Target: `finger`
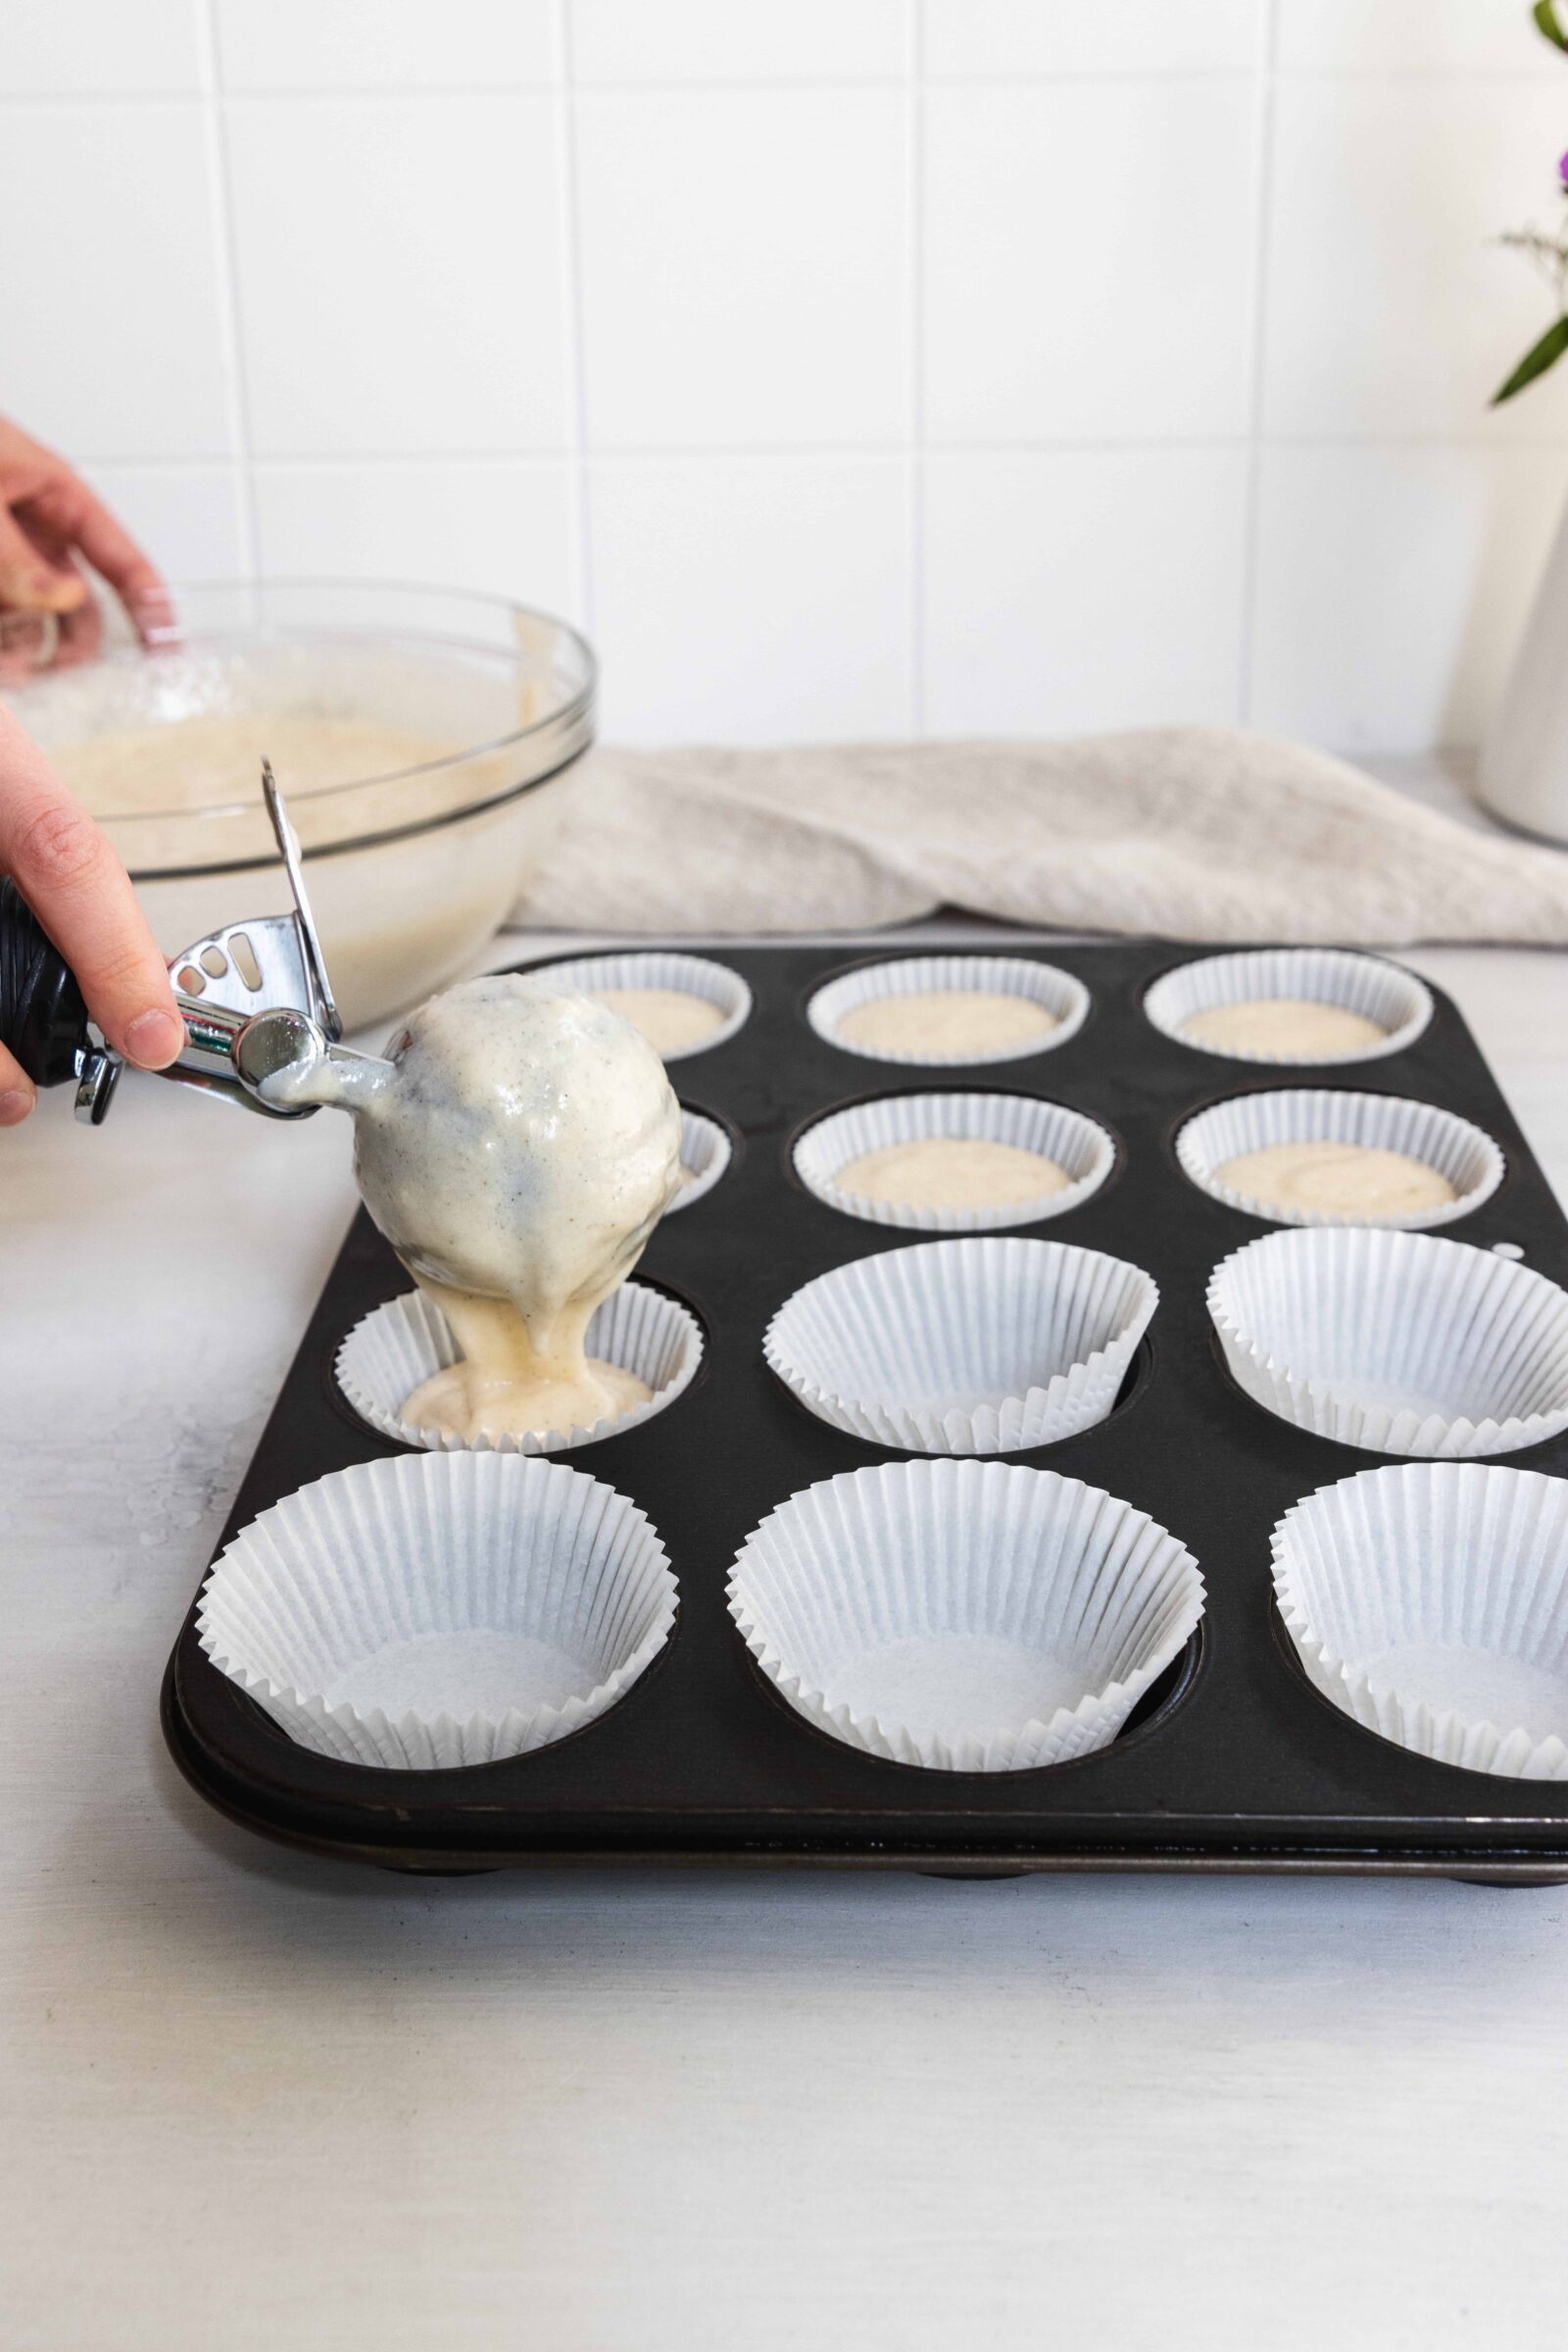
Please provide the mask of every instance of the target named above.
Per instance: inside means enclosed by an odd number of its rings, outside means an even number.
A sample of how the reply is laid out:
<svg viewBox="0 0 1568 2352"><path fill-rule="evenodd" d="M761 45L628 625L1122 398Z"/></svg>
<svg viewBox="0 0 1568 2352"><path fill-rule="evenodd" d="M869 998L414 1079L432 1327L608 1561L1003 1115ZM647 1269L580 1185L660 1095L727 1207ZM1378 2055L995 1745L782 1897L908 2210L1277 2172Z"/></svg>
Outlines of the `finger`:
<svg viewBox="0 0 1568 2352"><path fill-rule="evenodd" d="M80 478L68 471L33 502L42 516L114 589L145 641L163 632L169 620L169 592L155 564L108 509Z"/></svg>
<svg viewBox="0 0 1568 2352"><path fill-rule="evenodd" d="M104 836L71 797L21 724L0 708L0 870L8 870L79 983L90 1013L112 1045L140 1066L159 1069L173 1060L185 1040L166 967L122 864Z"/></svg>
<svg viewBox="0 0 1568 2352"><path fill-rule="evenodd" d="M88 662L100 651L103 639L103 615L90 582L84 577L60 530L34 505L23 504L16 509L16 520L45 562L58 572L79 581L82 593L75 610L58 614L56 637L48 666L55 670Z"/></svg>
<svg viewBox="0 0 1568 2352"><path fill-rule="evenodd" d="M0 604L27 612L69 612L81 603L86 592L84 583L73 569L49 561L10 511L0 506Z"/></svg>
<svg viewBox="0 0 1568 2352"><path fill-rule="evenodd" d="M104 618L99 600L87 586L83 602L75 610L61 616L51 667L61 669L84 663L95 658L101 650L104 636Z"/></svg>
<svg viewBox="0 0 1568 2352"><path fill-rule="evenodd" d="M0 1128L18 1125L28 1115L37 1098L33 1085L4 1047L0 1047Z"/></svg>

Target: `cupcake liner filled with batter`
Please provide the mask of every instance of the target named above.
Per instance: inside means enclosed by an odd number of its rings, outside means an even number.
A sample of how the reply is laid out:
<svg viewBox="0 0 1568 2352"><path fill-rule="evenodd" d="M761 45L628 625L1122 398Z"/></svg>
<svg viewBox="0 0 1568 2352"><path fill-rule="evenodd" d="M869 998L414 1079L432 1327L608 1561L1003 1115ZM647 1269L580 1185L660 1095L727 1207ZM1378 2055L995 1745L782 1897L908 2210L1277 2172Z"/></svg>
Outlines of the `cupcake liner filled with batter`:
<svg viewBox="0 0 1568 2352"><path fill-rule="evenodd" d="M1103 1748L1116 1737L1136 1703L1193 1635L1205 1599L1198 1564L1175 1537L1112 1494L1045 1470L994 1461L886 1463L839 1476L795 1494L760 1524L737 1556L728 1586L730 1611L759 1667L803 1718L830 1737L879 1757L937 1771L1004 1772L1049 1766Z"/></svg>
<svg viewBox="0 0 1568 2352"><path fill-rule="evenodd" d="M1241 1095L1212 1105L1187 1121L1176 1137L1177 1159L1194 1184L1228 1205L1273 1222L1297 1225L1356 1224L1419 1230L1443 1225L1472 1212L1494 1194L1505 1173L1502 1152L1483 1131L1449 1110L1409 1099L1348 1090L1293 1089Z"/></svg>
<svg viewBox="0 0 1568 2352"><path fill-rule="evenodd" d="M978 1232L1027 1224L1067 1212L1100 1189L1114 1166L1115 1145L1107 1131L1079 1111L1035 1098L998 1093L933 1093L894 1097L854 1104L815 1123L794 1145L793 1165L808 1190L830 1206L864 1221L932 1232Z"/></svg>
<svg viewBox="0 0 1568 2352"><path fill-rule="evenodd" d="M425 1450L548 1454L587 1446L635 1426L672 1404L694 1379L704 1350L701 1327L685 1307L662 1293L633 1280L614 1292L592 1315L585 1336L585 1354L634 1377L652 1392L647 1398L589 1427L548 1432L487 1431L474 1440L405 1419L405 1405L425 1383L460 1360L460 1350L448 1321L422 1291L410 1292L373 1310L349 1333L338 1351L335 1370L341 1392L362 1419L385 1436Z"/></svg>
<svg viewBox="0 0 1568 2352"><path fill-rule="evenodd" d="M1082 1026L1090 1007L1089 991L1072 974L1032 958L986 956L933 956L893 959L857 968L817 990L808 1004L808 1020L818 1035L845 1051L877 1060L922 1066L971 1065L1021 1058L1064 1045Z"/></svg>
<svg viewBox="0 0 1568 2352"><path fill-rule="evenodd" d="M638 1027L666 1062L683 1059L721 1045L741 1029L752 1010L752 993L741 976L717 961L688 954L660 951L637 951L586 956L531 967L528 975L555 989L591 995Z"/></svg>
<svg viewBox="0 0 1568 2352"><path fill-rule="evenodd" d="M1401 1051L1419 1037L1433 1017L1432 994L1415 975L1385 959L1352 951L1306 947L1242 951L1204 957L1179 965L1152 984L1144 997L1144 1009L1154 1027L1183 1045L1237 1060L1302 1065L1364 1061Z"/></svg>
<svg viewBox="0 0 1568 2352"><path fill-rule="evenodd" d="M1242 1389L1279 1417L1319 1436L1367 1449L1420 1457L1456 1458L1509 1453L1568 1429L1568 1293L1527 1266L1458 1242L1427 1235L1366 1228L1289 1229L1251 1242L1222 1262L1209 1280L1208 1309L1229 1368Z"/></svg>
<svg viewBox="0 0 1568 2352"><path fill-rule="evenodd" d="M1289 1509L1272 1534L1273 1577L1282 1619L1309 1679L1330 1700L1372 1732L1441 1762L1511 1778L1568 1781L1568 1482L1529 1471L1473 1462L1424 1462L1373 1469L1319 1491Z"/></svg>
<svg viewBox="0 0 1568 2352"><path fill-rule="evenodd" d="M1107 1254L1046 1240L977 1236L913 1245L837 1267L803 1286L777 1311L763 1339L766 1361L803 1404L831 1425L877 1443L930 1454L995 1454L1046 1445L1092 1426L1109 1413L1157 1303L1157 1287L1144 1270Z"/></svg>
<svg viewBox="0 0 1568 2352"><path fill-rule="evenodd" d="M728 1168L733 1153L730 1135L717 1121L682 1106L680 1143L681 1185L665 1211L666 1216L692 1204L713 1189Z"/></svg>
<svg viewBox="0 0 1568 2352"><path fill-rule="evenodd" d="M676 1615L676 1583L658 1534L639 1508L606 1485L563 1465L493 1453L381 1459L335 1472L282 1499L241 1532L216 1562L199 1601L200 1646L300 1745L352 1764L415 1771L477 1765L538 1748L591 1724L618 1700L668 1640Z"/></svg>

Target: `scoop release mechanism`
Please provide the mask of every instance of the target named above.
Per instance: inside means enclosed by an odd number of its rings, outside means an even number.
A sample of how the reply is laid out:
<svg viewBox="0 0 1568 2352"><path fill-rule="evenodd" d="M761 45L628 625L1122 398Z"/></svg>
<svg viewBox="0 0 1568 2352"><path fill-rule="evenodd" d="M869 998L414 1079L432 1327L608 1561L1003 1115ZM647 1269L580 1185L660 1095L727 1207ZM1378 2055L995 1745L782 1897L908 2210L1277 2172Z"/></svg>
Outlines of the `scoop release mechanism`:
<svg viewBox="0 0 1568 2352"><path fill-rule="evenodd" d="M195 943L168 966L187 1042L174 1062L155 1075L218 1094L270 1117L307 1117L317 1105L270 1099L270 1083L298 1076L323 1058L355 1064L371 1060L341 1046L342 1023L332 995L303 877L299 846L269 761L262 761L262 791L295 904L291 913L241 921ZM74 1080L76 1118L97 1126L108 1112L123 1063L91 1026L79 986L12 881L0 879L0 1040L39 1089Z"/></svg>

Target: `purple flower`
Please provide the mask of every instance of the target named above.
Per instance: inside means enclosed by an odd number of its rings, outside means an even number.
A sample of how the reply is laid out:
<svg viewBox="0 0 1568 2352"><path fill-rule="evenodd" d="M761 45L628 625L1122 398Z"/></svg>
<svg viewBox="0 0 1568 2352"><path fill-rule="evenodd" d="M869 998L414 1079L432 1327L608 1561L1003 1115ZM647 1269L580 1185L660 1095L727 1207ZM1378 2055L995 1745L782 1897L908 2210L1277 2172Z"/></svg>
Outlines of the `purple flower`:
<svg viewBox="0 0 1568 2352"><path fill-rule="evenodd" d="M1565 189L1568 189L1568 151L1559 158L1558 167L1559 178Z"/></svg>

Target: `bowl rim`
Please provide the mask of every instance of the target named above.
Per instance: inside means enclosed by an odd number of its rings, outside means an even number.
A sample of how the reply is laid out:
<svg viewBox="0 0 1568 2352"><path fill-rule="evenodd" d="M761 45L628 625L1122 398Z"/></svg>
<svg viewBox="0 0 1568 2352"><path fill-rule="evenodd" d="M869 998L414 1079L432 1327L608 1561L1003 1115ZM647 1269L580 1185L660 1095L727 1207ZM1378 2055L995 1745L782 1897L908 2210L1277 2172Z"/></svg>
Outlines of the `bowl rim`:
<svg viewBox="0 0 1568 2352"><path fill-rule="evenodd" d="M584 675L576 692L535 720L439 759L290 794L292 806L314 806L374 787L449 770L529 742L544 754L547 763L485 798L422 818L303 848L307 862L429 834L510 803L553 780L587 749L593 738L600 666L594 647L582 631L557 613L490 591L447 587L436 583L329 576L283 575L174 580L167 585L178 612L181 598L213 593L265 595L270 591L337 591L378 599L413 596L442 599L550 627L577 652ZM278 863L275 853L211 861L151 866L125 860L133 880L142 882L197 880L216 875L265 869ZM153 823L177 819L198 825L250 810L258 803L226 801L200 808L95 811L99 824ZM336 626L297 623L300 633L330 638L346 636L396 639L400 631L364 624ZM470 641L422 629L420 636L433 646L468 649ZM155 661L159 652L121 642L102 659L138 654ZM0 622L41 623L46 636L50 615L4 614ZM204 642L220 642L227 631L216 629L199 634Z"/></svg>

